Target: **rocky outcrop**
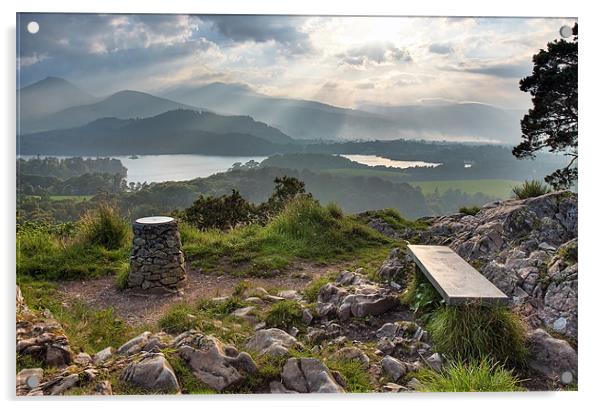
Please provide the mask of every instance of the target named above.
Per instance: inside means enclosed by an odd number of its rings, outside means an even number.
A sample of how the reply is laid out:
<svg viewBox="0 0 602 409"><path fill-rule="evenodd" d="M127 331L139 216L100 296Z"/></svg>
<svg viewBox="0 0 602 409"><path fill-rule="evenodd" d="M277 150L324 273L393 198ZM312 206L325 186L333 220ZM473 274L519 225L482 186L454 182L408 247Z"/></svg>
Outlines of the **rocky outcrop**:
<svg viewBox="0 0 602 409"><path fill-rule="evenodd" d="M279 328L272 328L268 329L263 329L256 332L246 344L247 350L256 351L261 355L265 354L274 356L283 355L287 355L289 351L289 348L296 344L297 339Z"/></svg>
<svg viewBox="0 0 602 409"><path fill-rule="evenodd" d="M245 352L239 352L233 347L226 347L216 338L212 336L206 336L196 331L191 330L180 335L174 341L174 345L178 350L179 355L187 364L195 376L204 383L216 390L220 391L230 386L235 385L242 381L245 373L252 374L257 373L257 366L249 354Z"/></svg>
<svg viewBox="0 0 602 409"><path fill-rule="evenodd" d="M522 306L522 311L534 328L543 325L576 340L577 334L577 213L577 195L565 190L523 200L512 200L485 205L475 216L459 214L431 218L424 221L431 226L425 231L417 231L420 243L447 245L472 264L501 290L513 298L516 305Z"/></svg>
<svg viewBox="0 0 602 409"><path fill-rule="evenodd" d="M543 375L550 380L559 381L565 384L570 384L577 376L577 371L578 361L576 352L567 341L556 339L542 329L536 329L528 334L528 340L531 353L528 363L530 368Z"/></svg>

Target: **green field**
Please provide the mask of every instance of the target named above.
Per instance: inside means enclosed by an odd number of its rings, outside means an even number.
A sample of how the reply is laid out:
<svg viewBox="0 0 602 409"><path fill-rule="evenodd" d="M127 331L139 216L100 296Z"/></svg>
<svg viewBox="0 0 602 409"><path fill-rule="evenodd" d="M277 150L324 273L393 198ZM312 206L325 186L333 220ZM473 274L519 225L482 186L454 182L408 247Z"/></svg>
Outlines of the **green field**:
<svg viewBox="0 0 602 409"><path fill-rule="evenodd" d="M430 193L434 192L436 188L442 193L450 189L459 189L467 193L472 194L479 192L491 196L497 197L501 199L506 199L512 197L512 188L521 183L521 181L498 179L477 179L475 180L452 180L430 181L407 182L413 186L420 187L424 193Z"/></svg>
<svg viewBox="0 0 602 409"><path fill-rule="evenodd" d="M395 181L403 180L407 178L407 174L399 171L391 171L375 169L346 168L339 169L329 169L322 172L329 173L334 175L347 176L355 176L374 177L378 177Z"/></svg>
<svg viewBox="0 0 602 409"><path fill-rule="evenodd" d="M53 196L49 196L50 200L54 201L69 200L74 200L77 202L82 202L82 201L91 199L94 195L55 195Z"/></svg>

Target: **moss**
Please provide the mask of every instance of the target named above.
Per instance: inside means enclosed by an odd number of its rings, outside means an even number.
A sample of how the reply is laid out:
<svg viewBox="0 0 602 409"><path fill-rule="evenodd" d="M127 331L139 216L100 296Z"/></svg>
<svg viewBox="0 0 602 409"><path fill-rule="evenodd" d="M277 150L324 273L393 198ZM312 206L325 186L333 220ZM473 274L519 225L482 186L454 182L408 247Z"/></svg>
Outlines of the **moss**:
<svg viewBox="0 0 602 409"><path fill-rule="evenodd" d="M453 362L445 366L441 373L430 370L421 370L414 376L420 381L422 385L421 391L434 392L506 392L521 391L525 389L520 386L519 381L511 370L507 370L502 366L488 359L471 360L466 363L460 362Z"/></svg>
<svg viewBox="0 0 602 409"><path fill-rule="evenodd" d="M436 311L427 325L427 329L430 333L437 351L459 360L466 360L491 358L504 363L521 364L525 361L527 354L525 338L525 327L520 318L516 314L505 308L476 305L466 305L462 306L445 306Z"/></svg>

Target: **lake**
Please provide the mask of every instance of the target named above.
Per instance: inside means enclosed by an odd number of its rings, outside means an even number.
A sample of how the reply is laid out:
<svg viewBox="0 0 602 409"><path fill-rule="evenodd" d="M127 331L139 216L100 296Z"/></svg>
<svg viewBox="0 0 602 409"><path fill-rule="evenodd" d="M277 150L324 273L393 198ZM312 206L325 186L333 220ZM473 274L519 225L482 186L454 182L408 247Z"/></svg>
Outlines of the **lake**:
<svg viewBox="0 0 602 409"><path fill-rule="evenodd" d="M393 167L403 169L415 167L435 167L441 165L440 163L432 163L421 161L406 161L394 160L374 155L360 155L353 154L349 155L338 155L346 158L356 162L370 166L380 166Z"/></svg>

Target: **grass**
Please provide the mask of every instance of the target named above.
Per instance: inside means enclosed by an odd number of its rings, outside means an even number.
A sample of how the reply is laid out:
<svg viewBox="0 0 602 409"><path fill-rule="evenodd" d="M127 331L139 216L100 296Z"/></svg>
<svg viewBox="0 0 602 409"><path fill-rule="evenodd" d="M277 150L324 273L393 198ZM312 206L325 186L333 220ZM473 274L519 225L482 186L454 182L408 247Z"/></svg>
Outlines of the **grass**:
<svg viewBox="0 0 602 409"><path fill-rule="evenodd" d="M304 288L303 293L304 297L309 303L313 303L317 301L319 294L320 289L325 285L329 283L334 281L337 275L336 273L331 273L315 278Z"/></svg>
<svg viewBox="0 0 602 409"><path fill-rule="evenodd" d="M366 221L367 221L371 218L379 218L383 220L393 228L398 231L403 231L407 229L418 230L425 230L429 226L422 222L413 221L406 219L395 209L387 208L388 209L366 211L361 214L360 219Z"/></svg>
<svg viewBox="0 0 602 409"><path fill-rule="evenodd" d="M507 370L502 366L488 359L472 360L466 363L458 362L452 362L445 367L441 373L430 370L421 370L416 374L416 378L421 382L422 386L421 391L430 392L506 392L521 391L525 389L520 386L520 382L515 376L511 370Z"/></svg>
<svg viewBox="0 0 602 409"><path fill-rule="evenodd" d="M480 206L472 206L470 207L464 206L459 208L459 213L463 213L462 214L475 216L480 210Z"/></svg>
<svg viewBox="0 0 602 409"><path fill-rule="evenodd" d="M323 262L355 258L358 252L381 249L387 245L391 245L392 241L354 218L343 214L336 206L331 205L324 207L312 199L301 197L290 202L285 209L265 226L251 225L237 228L227 232L214 230L200 231L183 223L180 230L185 253L194 266L209 270L230 268L232 274L260 276L273 274L291 265L295 261L301 259Z"/></svg>
<svg viewBox="0 0 602 409"><path fill-rule="evenodd" d="M284 300L273 304L267 311L265 316L265 320L267 327L274 327L286 330L294 326L302 326L302 309L298 302L290 300Z"/></svg>
<svg viewBox="0 0 602 409"><path fill-rule="evenodd" d="M121 220L110 210L99 210L99 213L91 213L86 216L76 225L75 229L64 229L61 225L29 224L21 226L17 232L17 252L16 256L18 276L27 276L43 280L62 280L85 279L115 274L125 269L129 259L129 230L126 231L125 221Z"/></svg>
<svg viewBox="0 0 602 409"><path fill-rule="evenodd" d="M551 192L552 191L550 187L544 183L538 180L526 180L520 185L513 187L512 191L515 198L520 199L525 199L533 197L537 197Z"/></svg>
<svg viewBox="0 0 602 409"><path fill-rule="evenodd" d="M55 284L47 282L21 278L18 282L29 307L33 310L42 312L47 308L61 324L74 351L80 350L92 354L109 346L116 348L143 331L143 327L137 328L132 327L117 317L112 308L97 310L91 308L81 301L68 301L60 296Z"/></svg>
<svg viewBox="0 0 602 409"><path fill-rule="evenodd" d="M55 201L72 200L78 203L88 200L89 200L95 196L91 195L52 195L48 197L51 201Z"/></svg>
<svg viewBox="0 0 602 409"><path fill-rule="evenodd" d="M345 361L339 360L329 360L327 363L327 367L332 370L338 371L342 375L346 382L346 389L348 392L361 393L372 392L375 388L371 385L370 376L366 369L361 362L354 360Z"/></svg>
<svg viewBox="0 0 602 409"><path fill-rule="evenodd" d="M434 193L436 188L441 193L451 189L458 189L469 194L474 194L479 192L484 194L502 199L509 199L512 195L512 189L518 181L501 179L476 179L474 180L445 180L423 181L410 181L409 184L416 187L420 187L424 193Z"/></svg>
<svg viewBox="0 0 602 409"><path fill-rule="evenodd" d="M520 365L525 361L527 354L525 338L525 326L519 317L507 308L476 305L466 305L464 306L448 306L442 307L435 311L427 325L427 329L430 333L436 350L450 357L463 361L478 360L490 358L500 362Z"/></svg>
<svg viewBox="0 0 602 409"><path fill-rule="evenodd" d="M427 320L436 308L441 306L443 301L440 295L424 275L424 274L414 271L406 289L402 295L401 298L402 303L409 306L414 312L418 312L423 315L423 319Z"/></svg>

